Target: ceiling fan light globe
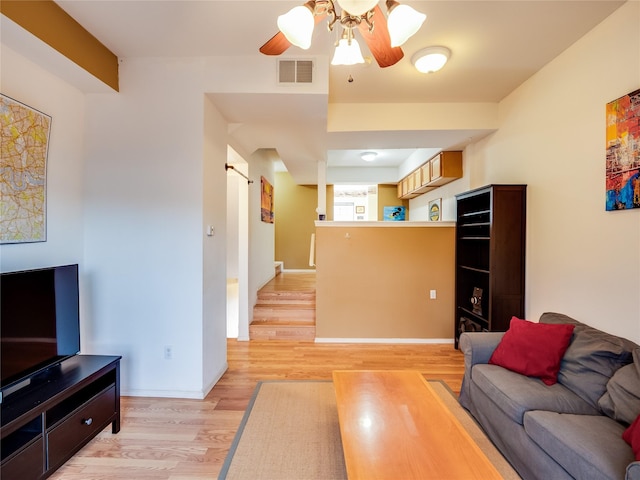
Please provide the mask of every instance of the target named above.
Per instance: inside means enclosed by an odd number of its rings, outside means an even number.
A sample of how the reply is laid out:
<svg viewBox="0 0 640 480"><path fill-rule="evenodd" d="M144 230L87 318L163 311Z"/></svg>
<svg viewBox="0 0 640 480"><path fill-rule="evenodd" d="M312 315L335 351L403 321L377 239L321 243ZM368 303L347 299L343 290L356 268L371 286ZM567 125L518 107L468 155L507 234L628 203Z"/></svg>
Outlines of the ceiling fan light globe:
<svg viewBox="0 0 640 480"><path fill-rule="evenodd" d="M352 65L360 63L366 63L363 57L358 43L356 39L351 39L350 45L348 39L342 38L335 50L331 63L333 65Z"/></svg>
<svg viewBox="0 0 640 480"><path fill-rule="evenodd" d="M277 23L279 29L285 36L288 41L292 44L306 50L311 46L311 40L315 24L313 12L306 6L303 5L295 7L285 14L278 16Z"/></svg>
<svg viewBox="0 0 640 480"><path fill-rule="evenodd" d="M397 4L390 10L388 18L388 28L392 47L398 47L402 45L412 36L418 31L426 19L426 15L417 11L408 5Z"/></svg>
<svg viewBox="0 0 640 480"><path fill-rule="evenodd" d="M374 8L378 2L377 0L337 0L337 2L341 8L347 12L352 15L362 15Z"/></svg>

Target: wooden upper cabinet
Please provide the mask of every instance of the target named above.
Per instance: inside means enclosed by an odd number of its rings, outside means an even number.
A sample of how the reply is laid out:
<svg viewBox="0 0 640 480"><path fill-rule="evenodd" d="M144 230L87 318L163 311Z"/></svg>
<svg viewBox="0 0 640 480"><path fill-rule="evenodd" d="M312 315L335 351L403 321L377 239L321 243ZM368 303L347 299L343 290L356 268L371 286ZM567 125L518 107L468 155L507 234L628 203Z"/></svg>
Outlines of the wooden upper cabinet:
<svg viewBox="0 0 640 480"><path fill-rule="evenodd" d="M434 157L402 179L398 184L398 197L404 199L413 198L462 177L462 151L453 151L451 152L442 152Z"/></svg>
<svg viewBox="0 0 640 480"><path fill-rule="evenodd" d="M431 172L431 178L430 185L435 186L440 186L450 182L455 179L462 177L462 152L456 151L454 152L442 152L438 155L430 160Z"/></svg>
<svg viewBox="0 0 640 480"><path fill-rule="evenodd" d="M431 159L429 163L431 172L431 178L435 180L439 179L441 176L442 167L442 163L441 159L442 155L439 155Z"/></svg>
<svg viewBox="0 0 640 480"><path fill-rule="evenodd" d="M414 189L415 190L421 187L423 182L422 181L422 174L421 169L418 169L413 172L412 177L413 177Z"/></svg>
<svg viewBox="0 0 640 480"><path fill-rule="evenodd" d="M420 168L420 169L422 173L422 185L427 185L431 180L431 167L430 162L428 162L424 165Z"/></svg>
<svg viewBox="0 0 640 480"><path fill-rule="evenodd" d="M415 187L415 180L412 176L407 176L398 184L399 190L403 193L398 197L404 199L414 198L418 194L414 193Z"/></svg>

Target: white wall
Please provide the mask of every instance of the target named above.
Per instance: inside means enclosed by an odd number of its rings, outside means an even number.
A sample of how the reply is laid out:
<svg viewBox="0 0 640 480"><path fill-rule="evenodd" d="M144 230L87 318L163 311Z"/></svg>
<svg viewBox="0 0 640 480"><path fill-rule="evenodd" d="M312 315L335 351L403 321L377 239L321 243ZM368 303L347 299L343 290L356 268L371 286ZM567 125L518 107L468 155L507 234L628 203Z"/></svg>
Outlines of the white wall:
<svg viewBox="0 0 640 480"><path fill-rule="evenodd" d="M248 223L248 200L250 184L239 173L248 176L248 164L230 145L227 150L227 161L235 167L227 172L227 271L228 291L232 292L227 298L227 338L236 338L244 341L248 340L248 275L249 263L248 258L249 252ZM239 324L243 326L244 337L239 335Z"/></svg>
<svg viewBox="0 0 640 480"><path fill-rule="evenodd" d="M204 143L203 192L203 212L201 236L204 240L203 253L203 340L203 378L204 392L208 392L220 378L227 367L226 329L227 307L227 273L226 269L227 241L226 219L227 213L227 176L224 166L227 159L227 124L209 98L202 95L204 106L204 123L203 127ZM215 229L212 237L205 233L209 225Z"/></svg>
<svg viewBox="0 0 640 480"><path fill-rule="evenodd" d="M232 279L237 281L239 273L238 271L239 257L239 221L240 215L238 198L240 193L240 183L247 183L243 178L231 171L227 176L227 241L228 245L227 250L227 275L228 279Z"/></svg>
<svg viewBox="0 0 640 480"><path fill-rule="evenodd" d="M199 397L204 395L212 377L224 370L226 363L203 366L204 348L210 348L219 323L224 333L226 277L224 261L215 266L224 256L224 213L226 189L223 164L226 158L226 144L218 145L226 135L212 130L203 135L203 127L218 129L221 123L213 108L203 100L201 64L198 60L126 60L120 64L120 94L89 95L87 99L86 224L86 267L92 279L94 335L92 352L123 355L122 388L124 394L137 395ZM221 236L204 240L204 222L213 222L220 230ZM164 359L164 346L172 347L172 360ZM207 352L206 358L219 360L220 353ZM216 302L222 306L212 311L203 311ZM220 202L220 207L202 206L206 202ZM207 290L216 286L220 291L213 294ZM221 193L212 193L211 189L220 189Z"/></svg>
<svg viewBox="0 0 640 480"><path fill-rule="evenodd" d="M48 163L48 241L43 243L0 246L0 267L5 271L74 262L81 265L81 293L83 353L122 355L122 392L131 395L202 397L226 369L226 194L227 124L204 93L216 70L203 66L206 60L166 60L152 59L124 60L120 65L121 93L85 94L4 45L2 49L2 92L52 115L51 147ZM273 225L260 222L260 175L274 179L271 157L258 154L250 167L255 181L243 206L251 205L252 229L258 238L251 265L252 295L273 276ZM248 339L249 294L245 285L241 309L245 320L238 337ZM212 238L206 235L206 225L213 225L216 233ZM165 346L171 346L173 359L164 359ZM245 253L241 267L248 271L248 259Z"/></svg>
<svg viewBox="0 0 640 480"><path fill-rule="evenodd" d="M202 397L226 370L226 194L227 124L205 93L204 76L216 73L199 60L126 60L120 65L121 93L87 95L2 44L2 92L53 116L48 168L48 242L0 246L0 268L5 271L76 262L81 265L81 293L83 353L122 354L122 392L127 395ZM272 161L259 158L254 162L258 181L252 188L253 219L257 218L255 231L262 236L274 227L259 221L259 176L264 175L273 181ZM268 252L266 261L255 260L254 283L261 286L273 272L273 231L270 240L261 239L254 256ZM243 306L245 340L248 336L247 305ZM171 346L173 359L164 359L165 346ZM206 225L214 225L215 236L206 236ZM249 269L245 253L242 268ZM246 286L242 300L248 305Z"/></svg>
<svg viewBox="0 0 640 480"><path fill-rule="evenodd" d="M83 130L85 101L83 93L49 73L6 46L2 45L1 89L4 94L52 117L47 164L47 242L7 245L0 246L1 266L4 271L70 263L81 263L83 246L82 221Z"/></svg>
<svg viewBox="0 0 640 480"><path fill-rule="evenodd" d="M465 190L492 183L528 183L526 306L526 317L536 321L544 311L559 311L599 328L640 342L640 210L605 212L605 104L640 87L640 2L628 2L607 19L530 79L500 103L500 126L496 133L465 150ZM440 189L423 196L421 203L434 197L453 195L450 185L449 190ZM446 204L442 207L447 220L449 209ZM410 214L414 221L414 204L412 200Z"/></svg>
<svg viewBox="0 0 640 480"><path fill-rule="evenodd" d="M84 312L87 301L86 278L83 259L83 211L82 198L84 186L83 181L83 127L85 120L85 98L82 92L53 75L3 44L1 48L2 67L0 71L0 81L2 93L45 113L52 117L47 167L47 242L0 245L0 271L9 271L75 263L80 265L81 308ZM82 350L86 351L89 321L82 314Z"/></svg>
<svg viewBox="0 0 640 480"><path fill-rule="evenodd" d="M260 179L263 175L271 184L275 186L275 173L273 160L268 150L258 150L249 157L249 176L253 181L249 189L249 236L251 240L249 250L249 285L250 305L255 305L257 298L257 291L275 276L275 232L274 228L275 224L262 222L260 213L261 189ZM240 336L243 336L243 326L240 325ZM252 319L252 310L249 314L249 324Z"/></svg>
<svg viewBox="0 0 640 480"><path fill-rule="evenodd" d="M410 221L429 221L429 212L428 205L430 201L438 198L442 198L441 209L441 215L442 221L456 221L456 202L455 195L460 192L469 191L470 177L467 173L469 169L469 161L466 154L463 157L463 170L464 174L463 178L454 181L438 188L432 191L414 198L409 201L409 217Z"/></svg>

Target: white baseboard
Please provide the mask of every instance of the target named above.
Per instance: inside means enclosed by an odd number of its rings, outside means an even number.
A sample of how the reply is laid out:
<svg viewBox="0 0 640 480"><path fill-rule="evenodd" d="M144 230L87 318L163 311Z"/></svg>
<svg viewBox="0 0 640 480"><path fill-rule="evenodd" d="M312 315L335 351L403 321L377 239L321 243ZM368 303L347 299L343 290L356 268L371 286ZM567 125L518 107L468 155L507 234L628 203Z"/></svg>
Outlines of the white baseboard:
<svg viewBox="0 0 640 480"><path fill-rule="evenodd" d="M316 338L314 343L369 343L374 344L378 343L393 344L454 344L454 338L435 338L431 339L417 338Z"/></svg>
<svg viewBox="0 0 640 480"><path fill-rule="evenodd" d="M141 389L121 390L121 396L140 397L169 398L196 399L203 400L215 385L221 378L228 368L228 363L225 362L224 366L216 374L213 381L202 390L198 391L190 390L186 391L180 390L145 390Z"/></svg>
<svg viewBox="0 0 640 480"><path fill-rule="evenodd" d="M140 389L124 390L121 391L121 396L132 397L141 397L164 398L193 399L197 399L202 400L205 396L202 391L193 391L171 390L146 390Z"/></svg>
<svg viewBox="0 0 640 480"><path fill-rule="evenodd" d="M206 386L203 391L204 394L202 398L205 398L221 378L228 369L228 362L225 362L221 368L215 373L214 377L210 383L210 384Z"/></svg>

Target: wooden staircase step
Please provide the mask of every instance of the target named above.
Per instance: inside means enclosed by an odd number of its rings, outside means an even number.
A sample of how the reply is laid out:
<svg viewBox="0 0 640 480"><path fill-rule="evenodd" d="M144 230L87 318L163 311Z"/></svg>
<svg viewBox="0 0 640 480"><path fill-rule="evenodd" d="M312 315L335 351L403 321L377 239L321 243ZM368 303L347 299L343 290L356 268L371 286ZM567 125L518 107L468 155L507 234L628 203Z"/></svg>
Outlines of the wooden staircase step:
<svg viewBox="0 0 640 480"><path fill-rule="evenodd" d="M316 303L315 298L311 299L290 298L286 298L269 297L265 298L259 296L256 305L279 305L286 306L288 305L299 306L302 308L314 308Z"/></svg>
<svg viewBox="0 0 640 480"><path fill-rule="evenodd" d="M291 325L291 319L275 318L270 319L254 319L250 325L251 326L280 326ZM305 327L311 326L315 326L315 319L300 319L294 326L298 327L299 326Z"/></svg>
<svg viewBox="0 0 640 480"><path fill-rule="evenodd" d="M315 303L316 296L315 291L270 291L260 290L258 293L258 302L280 302L284 303L297 301L304 302L311 302Z"/></svg>
<svg viewBox="0 0 640 480"><path fill-rule="evenodd" d="M278 340L301 341L314 341L316 331L315 322L316 312L315 273L309 273L297 274L283 271L258 291L257 302L253 310L253 320L249 327L249 339L254 340Z"/></svg>
<svg viewBox="0 0 640 480"><path fill-rule="evenodd" d="M256 305L253 310L253 319L275 319L273 318L289 319L293 321L300 319L308 319L315 320L315 306L299 305Z"/></svg>
<svg viewBox="0 0 640 480"><path fill-rule="evenodd" d="M249 335L251 340L268 340L305 341L315 341L315 323L296 325L291 325L290 323L274 322L259 322L253 321L249 327Z"/></svg>

